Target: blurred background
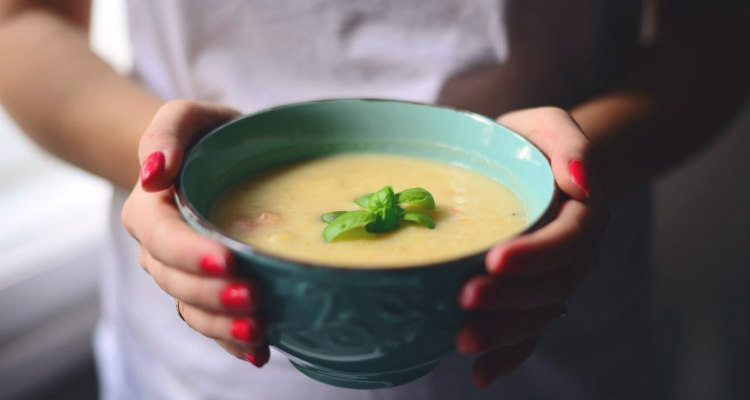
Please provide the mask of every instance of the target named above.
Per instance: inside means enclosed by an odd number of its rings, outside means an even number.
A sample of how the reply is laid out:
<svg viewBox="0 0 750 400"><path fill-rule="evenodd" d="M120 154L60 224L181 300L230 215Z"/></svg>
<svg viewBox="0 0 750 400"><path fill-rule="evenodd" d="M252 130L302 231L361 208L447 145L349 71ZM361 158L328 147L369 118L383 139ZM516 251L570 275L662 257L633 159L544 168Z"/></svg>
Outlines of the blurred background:
<svg viewBox="0 0 750 400"><path fill-rule="evenodd" d="M110 190L104 181L75 169L42 152L24 136L0 108L0 298L0 399L96 399L97 387L90 338L98 315L97 284ZM719 139L690 161L655 181L652 261L657 271L655 314L659 320L663 355L678 359L670 384L679 399L750 399L750 239L750 105L749 101ZM130 58L122 0L96 0L95 4L91 45L120 72L128 72Z"/></svg>

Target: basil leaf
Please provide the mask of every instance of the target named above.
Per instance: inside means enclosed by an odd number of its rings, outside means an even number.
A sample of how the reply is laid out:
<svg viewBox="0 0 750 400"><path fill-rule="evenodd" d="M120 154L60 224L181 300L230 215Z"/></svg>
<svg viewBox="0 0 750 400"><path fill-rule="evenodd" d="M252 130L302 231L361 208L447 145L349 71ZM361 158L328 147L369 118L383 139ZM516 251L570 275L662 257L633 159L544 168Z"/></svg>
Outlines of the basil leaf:
<svg viewBox="0 0 750 400"><path fill-rule="evenodd" d="M372 212L368 210L358 210L354 211L350 211L340 215L330 222L323 232L323 237L326 242L330 242L340 235L348 231L363 227L371 223L376 219L376 215Z"/></svg>
<svg viewBox="0 0 750 400"><path fill-rule="evenodd" d="M374 193L372 195L368 200L367 208L372 211L376 212L382 209L387 209L391 208L394 204L395 200L395 195L391 186L386 186Z"/></svg>
<svg viewBox="0 0 750 400"><path fill-rule="evenodd" d="M427 215L422 213L412 212L408 212L403 214L401 218L406 221L414 222L424 226L430 229L434 229L435 225L435 221Z"/></svg>
<svg viewBox="0 0 750 400"><path fill-rule="evenodd" d="M392 206L393 207L381 209L375 212L376 218L372 223L366 226L367 231L373 233L381 233L390 231L396 229L400 225L399 218L401 211L398 207Z"/></svg>
<svg viewBox="0 0 750 400"><path fill-rule="evenodd" d="M355 201L356 204L363 208L368 208L368 202L372 195L372 193L368 193L357 198Z"/></svg>
<svg viewBox="0 0 750 400"><path fill-rule="evenodd" d="M346 213L346 211L333 211L335 212L331 212L321 215L321 220L326 223L330 223L331 222L339 216Z"/></svg>
<svg viewBox="0 0 750 400"><path fill-rule="evenodd" d="M425 189L416 187L418 188L413 188L407 189L395 195L396 203L399 204L406 204L425 209L435 209L435 202L433 196Z"/></svg>
<svg viewBox="0 0 750 400"><path fill-rule="evenodd" d="M406 212L398 205L405 204L411 208L426 209L435 209L434 199L429 192L421 188L411 188L395 194L391 186L385 186L376 192L363 195L356 199L354 203L365 209L354 211L335 211L322 215L321 219L328 224L323 233L323 237L326 242L330 242L342 234L355 229L364 228L367 232L376 233L382 233L392 231L398 228L402 220L417 223L431 229L435 228L435 221L427 215L419 212Z"/></svg>

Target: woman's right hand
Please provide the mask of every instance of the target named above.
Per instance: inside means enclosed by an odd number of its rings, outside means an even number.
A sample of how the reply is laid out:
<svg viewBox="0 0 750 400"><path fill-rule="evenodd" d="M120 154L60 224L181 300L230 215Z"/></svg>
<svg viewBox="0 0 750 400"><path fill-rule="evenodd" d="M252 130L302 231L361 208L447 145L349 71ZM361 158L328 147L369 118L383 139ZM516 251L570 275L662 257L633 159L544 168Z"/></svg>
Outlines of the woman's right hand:
<svg viewBox="0 0 750 400"><path fill-rule="evenodd" d="M177 300L180 313L189 326L200 333L213 339L228 352L259 367L268 361L269 349L264 339L264 328L254 315L259 297L254 286L232 274L232 255L226 247L197 233L184 222L173 201L173 182L179 170L185 148L194 140L211 129L241 115L236 111L219 105L181 100L167 102L159 109L139 142L139 158L141 166L140 180L127 199L121 214L122 222L128 231L140 244L140 264L162 289Z"/></svg>

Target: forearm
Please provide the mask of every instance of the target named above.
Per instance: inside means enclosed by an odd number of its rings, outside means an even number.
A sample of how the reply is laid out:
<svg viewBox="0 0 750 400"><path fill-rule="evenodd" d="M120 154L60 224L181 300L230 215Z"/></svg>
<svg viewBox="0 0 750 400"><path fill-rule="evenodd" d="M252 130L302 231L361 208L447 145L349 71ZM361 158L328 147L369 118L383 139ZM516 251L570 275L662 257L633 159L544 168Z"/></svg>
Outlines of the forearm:
<svg viewBox="0 0 750 400"><path fill-rule="evenodd" d="M40 145L61 158L124 187L132 187L138 176L137 146L139 138L161 103L159 99L129 80L119 75L89 50L85 28L56 12L37 5L5 17L0 23L0 101L25 132Z"/></svg>
<svg viewBox="0 0 750 400"><path fill-rule="evenodd" d="M652 177L674 165L695 152L717 135L747 95L750 75L750 33L743 17L735 15L702 15L692 18L686 18L668 29L652 51L645 56L615 89L573 108L570 112L592 141L595 161L608 193L619 192L636 183Z"/></svg>

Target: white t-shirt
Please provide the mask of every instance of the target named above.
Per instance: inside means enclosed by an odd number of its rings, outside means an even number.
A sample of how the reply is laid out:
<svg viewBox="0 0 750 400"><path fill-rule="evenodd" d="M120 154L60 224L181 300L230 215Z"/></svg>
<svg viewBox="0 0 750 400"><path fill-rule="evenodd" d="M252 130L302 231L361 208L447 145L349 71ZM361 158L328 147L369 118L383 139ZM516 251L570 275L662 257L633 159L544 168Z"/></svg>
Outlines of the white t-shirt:
<svg viewBox="0 0 750 400"><path fill-rule="evenodd" d="M523 94L503 93L505 108L530 107L529 99L570 105L591 93L614 72L617 63L628 58L624 41L620 47L607 46L613 40L636 36L640 8L631 1L595 2L529 2L493 0L356 0L346 1L320 0L295 1L283 0L129 0L130 24L136 78L164 99L185 98L221 103L249 112L285 103L333 97L382 97L428 102L438 101L449 78L475 70L501 67L515 56L531 64L521 72ZM307 378L293 368L281 353L272 352L271 362L260 370L227 354L213 342L187 327L176 315L174 300L160 289L138 265L138 247L121 226L118 215L127 193L115 191L112 207L110 258L103 269L102 284L103 314L96 336L96 348L104 399L353 399L640 398L657 397L648 319L648 280L644 249L647 242L648 197L644 190L616 204L609 231L604 239L600 267L588 277L568 303L569 316L553 322L541 338L537 352L522 367L485 390L475 389L469 380L473 357L451 355L426 377L396 388L371 391L339 389Z"/></svg>

